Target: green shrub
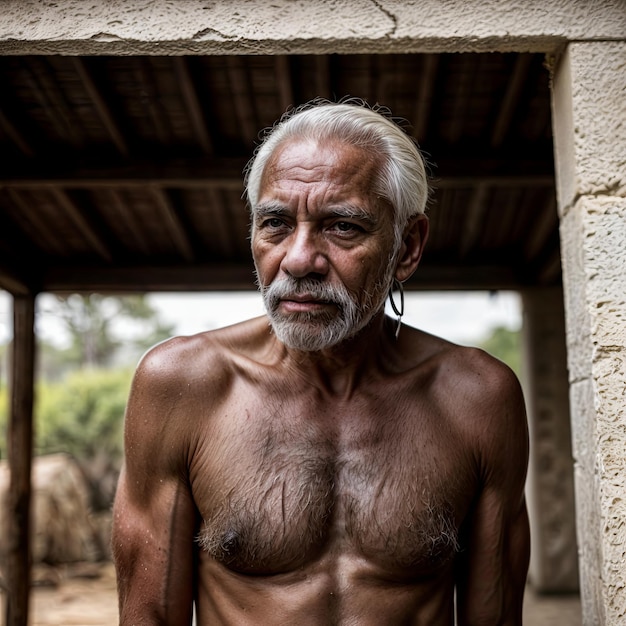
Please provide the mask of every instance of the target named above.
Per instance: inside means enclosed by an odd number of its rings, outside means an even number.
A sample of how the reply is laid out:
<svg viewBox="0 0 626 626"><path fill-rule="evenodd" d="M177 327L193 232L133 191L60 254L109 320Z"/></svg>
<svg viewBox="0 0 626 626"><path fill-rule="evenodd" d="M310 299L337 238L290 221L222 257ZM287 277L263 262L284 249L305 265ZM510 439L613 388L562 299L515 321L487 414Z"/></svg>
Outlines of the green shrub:
<svg viewBox="0 0 626 626"><path fill-rule="evenodd" d="M67 452L79 459L91 458L103 453L113 460L121 459L123 448L123 417L132 375L129 370L99 370L95 369L71 373L60 383L38 383L35 404L35 454Z"/></svg>

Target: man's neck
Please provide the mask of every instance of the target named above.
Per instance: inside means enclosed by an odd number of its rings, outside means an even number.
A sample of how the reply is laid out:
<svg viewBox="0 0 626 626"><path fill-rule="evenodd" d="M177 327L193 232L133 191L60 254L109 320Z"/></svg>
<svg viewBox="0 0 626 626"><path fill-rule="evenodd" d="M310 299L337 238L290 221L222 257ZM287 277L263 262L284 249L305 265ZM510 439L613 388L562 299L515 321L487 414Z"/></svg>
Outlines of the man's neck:
<svg viewBox="0 0 626 626"><path fill-rule="evenodd" d="M285 353L285 363L295 370L300 371L303 377L329 395L341 397L348 399L367 377L377 370L381 355L387 352L391 345L396 341L394 333L394 322L381 311L370 322L367 326L355 335L334 346L318 351L302 351L283 346Z"/></svg>

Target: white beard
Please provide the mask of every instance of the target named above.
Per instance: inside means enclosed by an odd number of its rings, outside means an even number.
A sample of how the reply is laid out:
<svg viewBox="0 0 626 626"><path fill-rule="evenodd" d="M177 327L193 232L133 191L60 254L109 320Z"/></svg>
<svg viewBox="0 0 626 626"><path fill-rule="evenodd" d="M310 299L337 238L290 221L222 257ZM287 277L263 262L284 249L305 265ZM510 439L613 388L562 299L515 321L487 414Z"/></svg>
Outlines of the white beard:
<svg viewBox="0 0 626 626"><path fill-rule="evenodd" d="M363 303L359 303L343 285L331 285L322 281L310 278L297 279L289 276L261 288L264 304L274 333L288 347L303 351L319 351L336 345L355 336L366 327L383 307L392 281L391 271L387 270L384 277L375 285L371 293L366 293ZM278 307L281 300L300 294L308 294L317 300L333 304L336 308L335 312L326 310L315 312L292 313L285 315L278 312Z"/></svg>

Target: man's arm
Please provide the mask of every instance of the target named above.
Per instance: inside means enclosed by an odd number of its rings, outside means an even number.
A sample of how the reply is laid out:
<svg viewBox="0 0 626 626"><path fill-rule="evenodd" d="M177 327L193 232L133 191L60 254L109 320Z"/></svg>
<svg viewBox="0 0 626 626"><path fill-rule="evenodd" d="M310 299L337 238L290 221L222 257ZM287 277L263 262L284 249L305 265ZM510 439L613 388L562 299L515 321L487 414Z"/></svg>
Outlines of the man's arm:
<svg viewBox="0 0 626 626"><path fill-rule="evenodd" d="M522 626L522 607L528 567L530 538L524 491L528 457L528 432L523 397L517 380L510 370L498 365L484 369L488 381L479 404L479 413L487 418L477 420L478 459L481 475L482 487L465 529L464 547L457 578L457 618L459 626Z"/></svg>
<svg viewBox="0 0 626 626"><path fill-rule="evenodd" d="M196 511L186 480L186 460L184 427L178 422L176 378L166 365L167 347L159 346L143 359L136 373L128 402L125 420L125 465L120 477L113 512L112 550L117 572L120 613L120 626L135 624L191 624L194 575L193 570L193 543L196 524Z"/></svg>

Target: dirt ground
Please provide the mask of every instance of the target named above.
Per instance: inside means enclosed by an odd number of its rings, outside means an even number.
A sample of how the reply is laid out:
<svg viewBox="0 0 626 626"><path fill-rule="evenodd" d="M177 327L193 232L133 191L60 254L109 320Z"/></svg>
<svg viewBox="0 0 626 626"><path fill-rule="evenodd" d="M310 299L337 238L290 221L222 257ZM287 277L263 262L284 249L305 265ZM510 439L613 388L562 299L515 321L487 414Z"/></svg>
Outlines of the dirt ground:
<svg viewBox="0 0 626 626"><path fill-rule="evenodd" d="M114 626L118 625L115 577L112 565L108 563L97 567L91 567L62 573L56 585L41 585L34 587L31 597L30 616L31 626ZM575 596L538 596L529 588L526 595L524 618L524 626L582 626L579 597Z"/></svg>

